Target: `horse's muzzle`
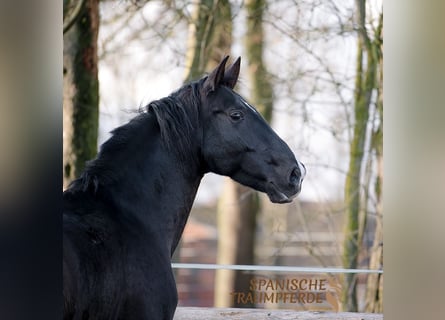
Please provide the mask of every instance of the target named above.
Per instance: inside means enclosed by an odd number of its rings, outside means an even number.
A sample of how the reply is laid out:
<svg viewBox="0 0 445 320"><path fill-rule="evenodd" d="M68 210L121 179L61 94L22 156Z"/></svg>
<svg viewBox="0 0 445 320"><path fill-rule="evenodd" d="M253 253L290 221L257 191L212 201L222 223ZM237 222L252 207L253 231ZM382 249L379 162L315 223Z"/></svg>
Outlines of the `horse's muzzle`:
<svg viewBox="0 0 445 320"><path fill-rule="evenodd" d="M306 174L306 168L302 163L297 160L297 164L290 169L288 176L288 184L280 187L272 181L269 181L266 192L273 203L289 203L300 193L303 181Z"/></svg>

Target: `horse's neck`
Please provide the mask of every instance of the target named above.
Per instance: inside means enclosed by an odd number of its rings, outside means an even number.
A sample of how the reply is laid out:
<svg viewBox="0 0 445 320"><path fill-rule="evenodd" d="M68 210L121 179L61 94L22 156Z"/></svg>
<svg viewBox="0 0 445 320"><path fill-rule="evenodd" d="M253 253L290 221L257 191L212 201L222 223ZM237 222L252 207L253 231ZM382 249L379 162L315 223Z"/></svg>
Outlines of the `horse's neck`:
<svg viewBox="0 0 445 320"><path fill-rule="evenodd" d="M160 135L154 119L149 119L144 127L136 131L132 141L116 154L116 159L112 165L118 174L109 191L111 200L115 201L115 205L122 214L131 216L131 218L136 219L150 236L150 238L160 242L164 241L171 255L179 240L188 217L202 176L198 168L194 168L195 164L182 166L176 156L172 153L167 151L160 139ZM183 170L187 168L187 175ZM157 245L164 245L162 242Z"/></svg>

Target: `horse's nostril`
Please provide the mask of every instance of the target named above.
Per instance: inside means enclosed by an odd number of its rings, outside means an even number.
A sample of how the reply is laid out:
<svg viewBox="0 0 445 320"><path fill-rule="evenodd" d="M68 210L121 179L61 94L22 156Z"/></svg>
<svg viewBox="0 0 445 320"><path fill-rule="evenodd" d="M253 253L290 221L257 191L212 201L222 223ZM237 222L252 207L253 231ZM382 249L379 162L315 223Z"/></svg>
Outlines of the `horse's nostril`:
<svg viewBox="0 0 445 320"><path fill-rule="evenodd" d="M298 184L300 179L299 180L300 175L299 168L297 167L295 167L291 172L290 176L289 181L291 185L296 185Z"/></svg>

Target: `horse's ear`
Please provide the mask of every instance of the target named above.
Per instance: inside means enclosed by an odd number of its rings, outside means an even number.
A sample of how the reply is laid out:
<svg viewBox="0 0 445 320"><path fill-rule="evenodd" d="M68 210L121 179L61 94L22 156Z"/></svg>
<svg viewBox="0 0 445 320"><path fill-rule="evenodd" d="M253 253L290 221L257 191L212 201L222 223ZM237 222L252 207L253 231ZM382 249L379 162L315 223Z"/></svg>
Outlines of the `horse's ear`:
<svg viewBox="0 0 445 320"><path fill-rule="evenodd" d="M226 56L215 69L211 72L207 78L204 83L204 86L206 93L212 92L213 91L219 86L223 83L225 67L227 61L229 57L230 56Z"/></svg>
<svg viewBox="0 0 445 320"><path fill-rule="evenodd" d="M234 88L237 82L239 75L240 69L241 57L238 57L238 58L226 71L224 75L223 84L231 88L232 89Z"/></svg>

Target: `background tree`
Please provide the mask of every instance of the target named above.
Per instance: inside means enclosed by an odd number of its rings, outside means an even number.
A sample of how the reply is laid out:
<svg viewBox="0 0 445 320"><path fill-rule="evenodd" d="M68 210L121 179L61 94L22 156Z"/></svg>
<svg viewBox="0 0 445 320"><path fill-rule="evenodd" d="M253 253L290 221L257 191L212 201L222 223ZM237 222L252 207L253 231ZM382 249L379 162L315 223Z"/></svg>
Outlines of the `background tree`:
<svg viewBox="0 0 445 320"><path fill-rule="evenodd" d="M185 73L186 74L184 83L199 79L206 71L214 68L221 60L224 56L230 53L232 38L232 26L230 5L227 0L221 0L217 1L209 0L201 0L195 4L194 9L189 25L188 41L187 46ZM181 244L181 240L174 253L173 261L179 261Z"/></svg>
<svg viewBox="0 0 445 320"><path fill-rule="evenodd" d="M382 27L382 18L379 19L379 25L372 41L366 25L366 0L356 0L356 19L358 36L354 101L354 119L353 134L350 146L350 156L348 173L346 177L345 190L346 219L345 223L343 261L344 267L354 269L358 267L359 251L363 237L364 226L359 223L365 224L368 216L368 204L367 197L362 197L363 194L367 194L368 185L364 182L365 156L371 157L365 142L372 140L379 160L382 155L381 127L371 129L375 132L373 137L369 136L373 133L369 129L374 123L373 115L379 112L380 118L383 106L379 96L379 101L376 105L375 95L380 91L381 84L378 76L381 60L381 40L380 35ZM357 274L345 274L342 302L344 311L358 311L357 296ZM380 253L381 227L377 227L375 255ZM381 166L378 179L377 185L381 185ZM374 256L371 264L376 265L376 258L379 262L379 257ZM380 202L381 189L377 187L377 195ZM379 297L378 290L373 290L375 296ZM381 219L376 225L381 225ZM378 110L372 112L373 108Z"/></svg>
<svg viewBox="0 0 445 320"><path fill-rule="evenodd" d="M260 202L258 193L227 178L224 182L223 192L218 203L218 254L217 263L222 264L234 264L249 265L255 263L255 242L257 215L260 209ZM249 82L251 86L249 94L249 101L258 108L266 120L270 122L272 113L272 86L270 82L270 78L263 61L263 47L264 43L263 26L263 13L265 9L265 0L247 0L246 4L247 26L245 37L245 47L248 69ZM249 292L250 275L244 272L229 270L217 270L216 274L215 295L215 306L222 307L253 307L253 304L240 304L231 298L231 292Z"/></svg>
<svg viewBox="0 0 445 320"><path fill-rule="evenodd" d="M196 2L191 20L189 24L189 29L186 60L186 71L185 82L195 80L202 76L209 64L211 54L213 47L211 46L214 35L215 23L215 16L217 13L217 5L219 1L209 0L201 0Z"/></svg>
<svg viewBox="0 0 445 320"><path fill-rule="evenodd" d="M382 50L383 40L382 36L383 22L383 13L380 13L377 28L376 28L374 40L370 42L370 46L376 59L378 75L376 81L377 98L375 111L379 121L372 133L371 147L373 151L377 168L377 176L374 185L374 191L376 196L375 211L376 224L373 243L371 250L369 268L372 269L383 269L383 219L382 200L383 178L383 57ZM367 284L366 304L365 311L373 313L383 313L383 274L369 274Z"/></svg>
<svg viewBox="0 0 445 320"><path fill-rule="evenodd" d="M64 25L63 84L63 181L64 189L74 179L78 176L83 169L86 161L94 157L97 151L99 95L98 70L97 41L99 26L99 0L89 0L69 1L65 0L64 5Z"/></svg>

